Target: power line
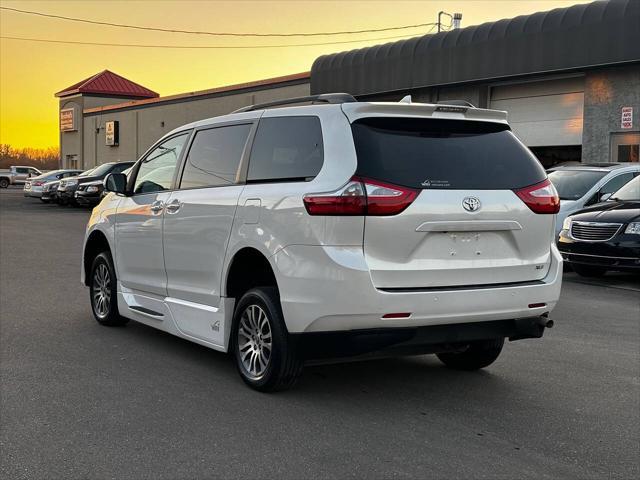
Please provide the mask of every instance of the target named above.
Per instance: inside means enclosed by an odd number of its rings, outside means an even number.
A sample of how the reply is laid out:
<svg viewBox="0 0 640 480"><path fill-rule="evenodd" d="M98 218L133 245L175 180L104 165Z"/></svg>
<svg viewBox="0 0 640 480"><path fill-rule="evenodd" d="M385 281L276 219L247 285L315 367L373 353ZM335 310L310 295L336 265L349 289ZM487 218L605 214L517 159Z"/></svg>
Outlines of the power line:
<svg viewBox="0 0 640 480"><path fill-rule="evenodd" d="M201 31L172 29L106 22L81 18L50 14L41 12L24 10L2 6L0 9L28 15L32 15L63 20L90 24L132 29L173 33L236 37L305 37L355 34L370 33L417 28L430 26L438 24L433 22L409 25L389 27L377 29L368 29L345 31L322 32L302 33L253 33L221 32Z"/></svg>
<svg viewBox="0 0 640 480"><path fill-rule="evenodd" d="M177 45L141 44L106 43L98 42L59 40L35 38L6 36L2 35L0 39L22 41L59 44L80 45L119 47L144 48L186 49L259 49L274 48L303 47L320 46L355 43L396 39L403 39L410 38L411 35L382 37L369 39L352 40L328 42L316 43L292 44L256 45L213 45L199 46Z"/></svg>

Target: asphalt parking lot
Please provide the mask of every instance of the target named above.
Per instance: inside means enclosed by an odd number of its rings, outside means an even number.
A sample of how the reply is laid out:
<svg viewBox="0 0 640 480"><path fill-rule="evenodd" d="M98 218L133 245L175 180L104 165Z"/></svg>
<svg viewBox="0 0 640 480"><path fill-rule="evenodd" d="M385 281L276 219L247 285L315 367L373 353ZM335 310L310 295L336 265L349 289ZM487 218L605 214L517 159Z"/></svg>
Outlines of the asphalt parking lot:
<svg viewBox="0 0 640 480"><path fill-rule="evenodd" d="M570 273L565 274L562 298L552 316L556 326L541 339L508 343L500 359L486 371L472 373L448 371L432 356L404 358L308 368L295 390L271 395L257 393L245 387L226 356L131 321L125 328L102 328L92 318L86 289L79 282L80 254L88 210L44 204L23 197L20 189L0 190L0 477L10 479L33 478L452 478L594 478L639 478L640 464L640 279L616 273L597 281L585 281Z"/></svg>

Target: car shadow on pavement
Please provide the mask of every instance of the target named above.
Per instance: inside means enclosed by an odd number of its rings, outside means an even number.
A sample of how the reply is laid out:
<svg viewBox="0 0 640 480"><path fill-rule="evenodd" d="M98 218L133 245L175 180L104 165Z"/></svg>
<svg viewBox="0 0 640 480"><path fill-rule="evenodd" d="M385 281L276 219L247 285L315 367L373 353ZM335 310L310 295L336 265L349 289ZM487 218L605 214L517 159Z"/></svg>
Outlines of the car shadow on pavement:
<svg viewBox="0 0 640 480"><path fill-rule="evenodd" d="M434 354L416 356L376 359L310 366L306 367L298 384L289 391L273 394L278 397L315 402L318 395L351 401L356 396L362 399L368 398L375 401L376 395L384 393L388 403L388 392L392 391L396 394L403 394L402 398L396 397L399 402L407 402L410 398L420 403L443 402L443 407L456 399L463 399L467 403L490 401L496 404L494 399L512 395L515 386L500 376L492 373L492 367L474 372L457 371L444 367ZM142 324L132 321L119 330L128 337L128 342L143 344L155 352L160 351L165 359L192 375L195 382L231 382L246 390L247 394L261 395L245 387L235 369L235 365L229 355L210 349ZM500 369L498 359L494 368Z"/></svg>

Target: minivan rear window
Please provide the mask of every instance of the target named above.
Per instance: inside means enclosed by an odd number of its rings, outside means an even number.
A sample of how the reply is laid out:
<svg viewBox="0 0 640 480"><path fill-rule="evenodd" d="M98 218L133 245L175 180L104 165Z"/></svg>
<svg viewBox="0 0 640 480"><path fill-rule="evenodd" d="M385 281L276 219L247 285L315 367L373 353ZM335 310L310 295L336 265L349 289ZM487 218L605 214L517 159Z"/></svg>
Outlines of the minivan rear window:
<svg viewBox="0 0 640 480"><path fill-rule="evenodd" d="M517 189L538 183L547 178L544 169L536 158L513 134L506 125L496 123L455 120L375 117L358 120L352 124L352 129L358 161L357 175L415 188L454 189Z"/></svg>

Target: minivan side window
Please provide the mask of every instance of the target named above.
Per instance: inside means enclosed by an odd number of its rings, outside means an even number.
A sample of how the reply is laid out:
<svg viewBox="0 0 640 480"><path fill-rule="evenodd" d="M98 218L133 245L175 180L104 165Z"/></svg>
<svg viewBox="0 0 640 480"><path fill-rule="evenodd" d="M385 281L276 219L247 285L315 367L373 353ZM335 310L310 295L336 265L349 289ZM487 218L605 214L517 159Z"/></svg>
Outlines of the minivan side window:
<svg viewBox="0 0 640 480"><path fill-rule="evenodd" d="M237 173L242 156L252 125L248 124L241 124L214 128L198 131L195 136L188 153L179 188L190 188L221 186L235 184Z"/></svg>
<svg viewBox="0 0 640 480"><path fill-rule="evenodd" d="M186 132L168 140L156 147L144 158L138 170L133 189L133 193L146 193L166 190L171 188L172 182L181 152L185 145L190 132Z"/></svg>
<svg viewBox="0 0 640 480"><path fill-rule="evenodd" d="M251 153L247 177L247 182L256 183L274 181L307 181L313 179L319 172L323 164L323 143L321 125L318 117L312 116L298 116L296 117L278 117L261 119L256 134Z"/></svg>

